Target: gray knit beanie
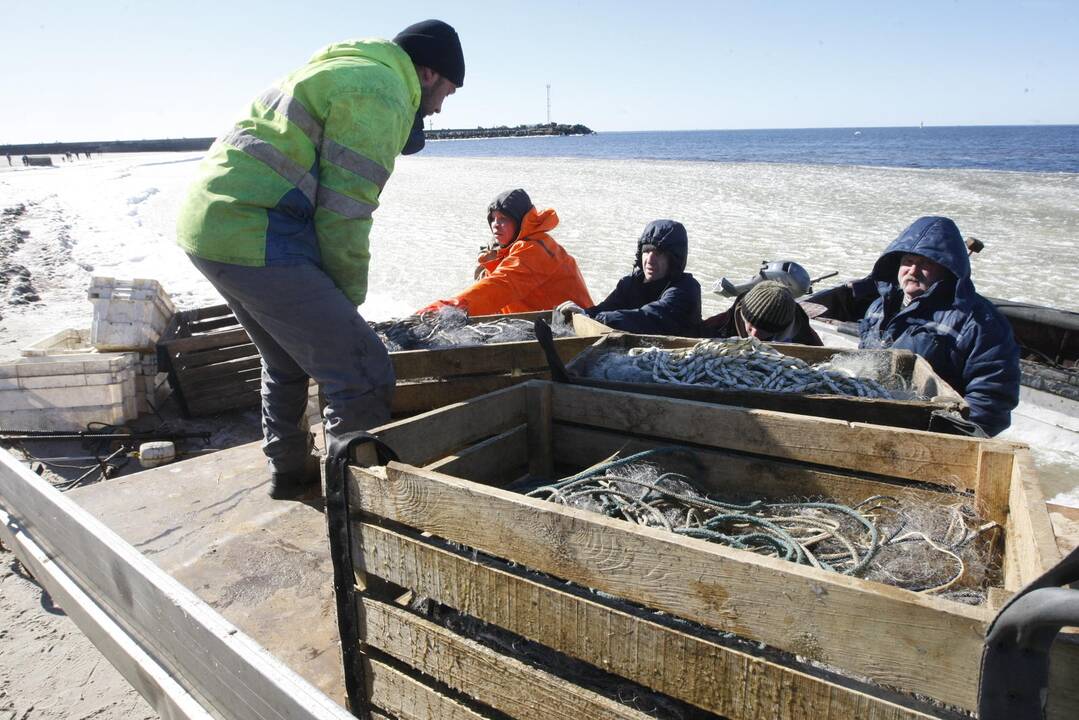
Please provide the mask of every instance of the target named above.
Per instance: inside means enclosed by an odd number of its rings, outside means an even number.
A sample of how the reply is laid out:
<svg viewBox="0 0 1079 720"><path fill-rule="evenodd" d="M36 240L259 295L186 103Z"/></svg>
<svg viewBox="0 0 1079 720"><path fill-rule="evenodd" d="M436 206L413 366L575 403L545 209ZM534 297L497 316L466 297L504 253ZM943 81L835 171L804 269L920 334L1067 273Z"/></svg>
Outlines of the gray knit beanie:
<svg viewBox="0 0 1079 720"><path fill-rule="evenodd" d="M790 291L781 283L774 281L761 281L743 297L741 310L746 320L754 326L768 332L780 332L792 323L795 315L796 303Z"/></svg>

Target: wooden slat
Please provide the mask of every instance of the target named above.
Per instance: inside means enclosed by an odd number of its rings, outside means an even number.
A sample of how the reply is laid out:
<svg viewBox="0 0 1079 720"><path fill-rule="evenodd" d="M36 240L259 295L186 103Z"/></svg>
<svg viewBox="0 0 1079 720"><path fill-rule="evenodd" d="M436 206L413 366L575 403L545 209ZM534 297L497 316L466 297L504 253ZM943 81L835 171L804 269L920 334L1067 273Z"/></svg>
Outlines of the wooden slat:
<svg viewBox="0 0 1079 720"><path fill-rule="evenodd" d="M427 470L432 470L486 484L501 486L523 474L527 469L528 450L526 425L522 424L438 460L426 466Z"/></svg>
<svg viewBox="0 0 1079 720"><path fill-rule="evenodd" d="M192 383L200 385L219 379L227 379L241 377L246 373L254 371L261 373L261 358L257 355L253 357L246 357L234 360L205 365L194 368L188 367L179 372L180 377L187 383Z"/></svg>
<svg viewBox="0 0 1079 720"><path fill-rule="evenodd" d="M393 352L391 356L398 380L437 377L443 378L484 373L503 373L513 371L546 370L548 365L542 349L537 341L532 340L476 346ZM567 337L555 339L555 345L562 360L571 358L594 342L594 338Z"/></svg>
<svg viewBox="0 0 1079 720"><path fill-rule="evenodd" d="M527 428L529 473L534 477L553 478L553 449L551 439L552 422L551 415L551 384L530 384L526 389Z"/></svg>
<svg viewBox="0 0 1079 720"><path fill-rule="evenodd" d="M545 371L518 375L504 374L495 374L464 377L456 377L446 380L433 380L426 382L407 382L396 386L391 407L393 415L397 417L412 415L471 399L475 397L533 380L545 379L549 374Z"/></svg>
<svg viewBox="0 0 1079 720"><path fill-rule="evenodd" d="M982 638L989 616L988 611L885 586L623 522L392 462L387 468L353 469L350 486L353 506L559 577L827 664L887 686L924 694L961 707L975 707Z"/></svg>
<svg viewBox="0 0 1079 720"><path fill-rule="evenodd" d="M354 537L354 554L371 573L468 614L670 696L733 720L909 720L929 718L923 713L865 693L854 688L696 637L692 634L599 603L462 556L379 526L364 523Z"/></svg>
<svg viewBox="0 0 1079 720"><path fill-rule="evenodd" d="M199 704L198 700L182 687L150 656L130 637L65 573L47 555L4 511L0 510L0 538L57 604L105 657L164 720L211 720L212 716Z"/></svg>
<svg viewBox="0 0 1079 720"><path fill-rule="evenodd" d="M193 353L185 353L174 358L173 363L179 368L187 370L216 363L245 358L260 357L257 348L252 344L242 344L229 347Z"/></svg>
<svg viewBox="0 0 1079 720"><path fill-rule="evenodd" d="M986 443L980 448L979 463L975 493L976 507L980 516L1004 526L1007 520L1009 501L1010 487L1013 480L1013 466L1015 455L1014 448L1004 445L997 446Z"/></svg>
<svg viewBox="0 0 1079 720"><path fill-rule="evenodd" d="M494 392L466 403L460 403L433 410L409 419L386 424L372 431L391 447L403 461L421 466L479 440L496 435L525 421L525 392L521 384Z"/></svg>
<svg viewBox="0 0 1079 720"><path fill-rule="evenodd" d="M648 715L489 648L400 608L362 596L359 601L362 607L362 638L365 642L444 684L518 720L617 720L645 720Z"/></svg>
<svg viewBox="0 0 1079 720"><path fill-rule="evenodd" d="M6 511L67 575L151 655L184 689L199 697L212 714L243 720L317 719L351 720L349 713L298 676L106 527L26 468L5 451L0 451L0 498Z"/></svg>
<svg viewBox="0 0 1079 720"><path fill-rule="evenodd" d="M246 331L241 328L236 330L223 332L217 332L194 337L180 338L161 342L168 352L174 356L179 353L185 353L231 346L249 344L251 340Z"/></svg>
<svg viewBox="0 0 1079 720"><path fill-rule="evenodd" d="M223 328L234 328L240 326L239 321L233 316L218 317L220 318L198 320L190 325L189 329L192 335L209 332Z"/></svg>
<svg viewBox="0 0 1079 720"><path fill-rule="evenodd" d="M490 720L489 716L480 713L438 692L421 682L387 664L371 658L363 658L368 696L372 704L402 720Z"/></svg>
<svg viewBox="0 0 1079 720"><path fill-rule="evenodd" d="M907 501L934 505L957 502L963 498L949 488L932 489L928 487L893 483L836 472L827 472L796 463L749 457L727 452L694 448L693 452L702 464L689 463L676 455L666 456L660 461L663 468L685 474L706 491L722 494L743 493L756 497L779 499L824 497L848 505L855 505L874 495L884 495ZM617 453L623 457L672 443L641 438L627 438L621 434L559 423L554 423L553 442L559 461L574 469L588 467ZM443 471L447 474L462 477L456 473Z"/></svg>
<svg viewBox="0 0 1079 720"><path fill-rule="evenodd" d="M733 407L560 384L553 385L553 416L556 420L734 450L771 455L775 457L926 482L935 482L973 490L976 482L979 440L911 430L899 431L888 427L847 423L836 420Z"/></svg>
<svg viewBox="0 0 1079 720"><path fill-rule="evenodd" d="M1038 482L1034 462L1029 452L1021 447L1016 449L1014 469L1008 502L1010 510L1007 521L1006 543L1010 546L1012 560L1015 565L1005 567L1005 587L1010 590L1017 590L1033 581L1062 559L1046 506L1044 495Z"/></svg>

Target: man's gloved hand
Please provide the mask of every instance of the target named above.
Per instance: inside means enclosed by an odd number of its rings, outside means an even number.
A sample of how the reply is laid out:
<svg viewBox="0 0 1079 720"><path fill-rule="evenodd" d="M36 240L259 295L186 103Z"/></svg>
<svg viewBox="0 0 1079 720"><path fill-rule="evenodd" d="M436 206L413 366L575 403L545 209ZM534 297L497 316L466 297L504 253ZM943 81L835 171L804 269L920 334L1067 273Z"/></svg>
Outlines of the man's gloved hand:
<svg viewBox="0 0 1079 720"><path fill-rule="evenodd" d="M585 314L585 310L573 301L564 301L555 308L555 312L560 315L563 319L568 320L572 314Z"/></svg>

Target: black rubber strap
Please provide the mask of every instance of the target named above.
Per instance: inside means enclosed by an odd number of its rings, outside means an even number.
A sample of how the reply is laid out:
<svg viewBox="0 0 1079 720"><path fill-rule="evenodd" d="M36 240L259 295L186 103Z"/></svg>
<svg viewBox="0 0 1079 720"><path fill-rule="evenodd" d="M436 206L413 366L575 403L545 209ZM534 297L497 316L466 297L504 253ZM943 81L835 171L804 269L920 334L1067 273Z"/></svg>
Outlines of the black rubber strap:
<svg viewBox="0 0 1079 720"><path fill-rule="evenodd" d="M540 318L536 318L534 322L534 333L544 353L548 363L551 375L553 381L563 383L570 382L569 376L564 364L559 356L555 345L552 331L549 325Z"/></svg>
<svg viewBox="0 0 1079 720"><path fill-rule="evenodd" d="M355 572L351 554L352 542L352 526L348 492L348 468L355 448L366 443L374 443L379 464L398 460L396 453L376 436L364 431L359 431L331 438L326 459L326 513L334 575L334 585L339 631L341 637L345 687L348 708L356 717L366 719L371 717L360 647L359 621L354 580Z"/></svg>
<svg viewBox="0 0 1079 720"><path fill-rule="evenodd" d="M988 628L982 657L979 696L979 720L1043 720L1048 702L1049 658L1050 649L1061 627L1079 625L1079 589L1068 589L1060 586L1079 581L1079 547L1059 563L1014 596L1001 610Z"/></svg>

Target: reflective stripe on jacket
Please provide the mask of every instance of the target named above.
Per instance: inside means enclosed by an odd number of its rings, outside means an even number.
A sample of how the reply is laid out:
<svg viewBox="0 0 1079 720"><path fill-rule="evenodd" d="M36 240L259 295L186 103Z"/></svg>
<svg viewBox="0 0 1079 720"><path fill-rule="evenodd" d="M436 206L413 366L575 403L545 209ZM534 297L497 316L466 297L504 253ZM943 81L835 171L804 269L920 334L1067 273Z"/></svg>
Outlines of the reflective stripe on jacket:
<svg viewBox="0 0 1079 720"><path fill-rule="evenodd" d="M500 251L495 259L485 264L488 274L454 298L473 316L490 314L549 310L566 300L571 300L583 307L591 307L592 301L583 278L573 257L546 233L558 225L558 217L553 208L538 212L533 208L522 218L518 239Z"/></svg>
<svg viewBox="0 0 1079 720"><path fill-rule="evenodd" d="M387 40L362 40L331 45L316 54L308 63L256 99L247 116L211 146L179 215L176 240L188 253L215 261L248 266L284 265L312 262L321 265L347 297L358 305L365 300L369 259L369 232L379 196L410 133L420 98L420 84L411 60L403 50Z"/></svg>

